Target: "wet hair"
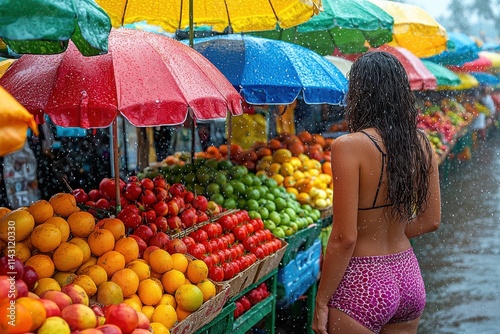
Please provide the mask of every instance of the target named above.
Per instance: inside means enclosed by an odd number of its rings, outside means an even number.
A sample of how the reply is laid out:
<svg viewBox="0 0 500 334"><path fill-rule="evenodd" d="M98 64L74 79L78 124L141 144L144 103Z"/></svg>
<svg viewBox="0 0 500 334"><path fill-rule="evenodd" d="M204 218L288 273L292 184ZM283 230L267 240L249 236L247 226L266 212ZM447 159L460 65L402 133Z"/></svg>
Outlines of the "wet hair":
<svg viewBox="0 0 500 334"><path fill-rule="evenodd" d="M381 137L386 148L387 158L387 177L388 189L387 202L393 204L391 213L406 222L410 222L414 214L425 210L428 197L429 177L431 170L431 157L433 153L428 140L424 138L422 146L422 136L426 135L417 129L418 112L415 103L415 98L410 88L410 83L404 68L397 58L388 52L373 51L364 54L354 62L349 73L349 87L346 99L346 118L351 132L356 132L371 127L375 128Z"/></svg>

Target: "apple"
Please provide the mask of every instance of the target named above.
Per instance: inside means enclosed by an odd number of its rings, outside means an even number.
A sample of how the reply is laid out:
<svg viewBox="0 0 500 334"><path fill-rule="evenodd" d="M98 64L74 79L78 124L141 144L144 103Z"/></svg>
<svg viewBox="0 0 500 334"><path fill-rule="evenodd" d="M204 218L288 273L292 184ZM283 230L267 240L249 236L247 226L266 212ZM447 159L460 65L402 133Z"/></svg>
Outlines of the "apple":
<svg viewBox="0 0 500 334"><path fill-rule="evenodd" d="M141 202L144 206L148 207L152 207L156 202L156 197L152 190L148 189L145 189L142 194L139 198L139 202Z"/></svg>
<svg viewBox="0 0 500 334"><path fill-rule="evenodd" d="M16 279L21 279L24 273L24 265L21 260L17 257L9 258L9 256L3 256L0 260L0 276L6 275L7 276L12 277Z"/></svg>
<svg viewBox="0 0 500 334"><path fill-rule="evenodd" d="M117 305L112 305L108 310L106 314L106 324L112 324L117 326L121 329L123 334L130 334L137 327L139 320L136 310L130 306L124 303L121 303Z"/></svg>
<svg viewBox="0 0 500 334"><path fill-rule="evenodd" d="M66 294L71 298L72 302L72 304L82 304L88 306L89 304L89 298L87 294L84 289L80 286L75 284L69 284L67 285L66 285L61 288L61 292L65 293Z"/></svg>
<svg viewBox="0 0 500 334"><path fill-rule="evenodd" d="M162 216L158 216L153 222L151 225L155 225L159 231L163 232L167 232L169 228L168 222L166 217Z"/></svg>
<svg viewBox="0 0 500 334"><path fill-rule="evenodd" d="M206 212L200 210L196 210L197 220L196 224L204 223L202 222L208 221L208 214L207 216Z"/></svg>
<svg viewBox="0 0 500 334"><path fill-rule="evenodd" d="M46 311L46 317L48 318L54 316L59 316L61 315L61 311L58 305L53 301L48 299L40 298L39 300L43 305Z"/></svg>
<svg viewBox="0 0 500 334"><path fill-rule="evenodd" d="M90 306L94 313L97 315L95 316L100 316L105 317L104 312L102 308L99 304L95 303L94 303Z"/></svg>
<svg viewBox="0 0 500 334"><path fill-rule="evenodd" d="M158 231L158 229L157 225L153 222L149 224L149 226L151 229L153 233L153 235L156 235Z"/></svg>
<svg viewBox="0 0 500 334"><path fill-rule="evenodd" d="M95 202L101 198L102 198L102 195L100 191L96 189L93 189L89 191L88 196L89 201Z"/></svg>
<svg viewBox="0 0 500 334"><path fill-rule="evenodd" d="M109 201L105 198L101 198L95 202L95 207L102 210L109 210L111 209L111 205L110 201Z"/></svg>
<svg viewBox="0 0 500 334"><path fill-rule="evenodd" d="M167 251L171 254L178 253L186 254L187 252L187 247L185 243L180 239L179 238L175 238L171 240L170 240Z"/></svg>
<svg viewBox="0 0 500 334"><path fill-rule="evenodd" d="M17 291L15 290L15 286L11 288L11 282L10 277L5 275L1 275L0 278L0 300L9 299L15 299L17 296ZM13 288L13 290L10 289Z"/></svg>
<svg viewBox="0 0 500 334"><path fill-rule="evenodd" d="M199 196L196 196L193 202L193 207L204 212L207 211L208 207L208 201L206 197L202 195L197 195Z"/></svg>
<svg viewBox="0 0 500 334"><path fill-rule="evenodd" d="M141 183L142 188L146 190L153 190L155 187L155 185L153 181L149 178L145 178L140 181Z"/></svg>
<svg viewBox="0 0 500 334"><path fill-rule="evenodd" d="M180 197L176 196L171 199L173 200L177 203L179 210L179 212L181 212L185 209L186 205L184 200L183 197Z"/></svg>
<svg viewBox="0 0 500 334"><path fill-rule="evenodd" d="M160 201L164 201L169 198L169 195L168 191L164 188L162 188L156 187L154 190L155 195L158 202Z"/></svg>
<svg viewBox="0 0 500 334"><path fill-rule="evenodd" d="M140 216L128 209L124 209L118 213L116 217L122 221L124 223L127 228L131 228L133 229L139 226L140 225L142 220Z"/></svg>
<svg viewBox="0 0 500 334"><path fill-rule="evenodd" d="M212 213L211 214L215 215L219 214L222 210L220 205L213 201L209 200L207 203L207 210Z"/></svg>
<svg viewBox="0 0 500 334"><path fill-rule="evenodd" d="M234 317L236 318L242 315L245 311L245 310L242 303L238 300L236 300L235 303L236 308L234 312Z"/></svg>
<svg viewBox="0 0 500 334"><path fill-rule="evenodd" d="M65 308L73 303L71 297L69 296L65 293L60 291L52 290L48 290L43 292L40 296L40 298L47 299L52 301L55 302L61 311Z"/></svg>
<svg viewBox="0 0 500 334"><path fill-rule="evenodd" d="M130 334L151 334L151 332L147 329L141 328L137 328Z"/></svg>
<svg viewBox="0 0 500 334"><path fill-rule="evenodd" d="M179 216L173 216L167 218L167 223L170 229L174 229L172 230L178 229L182 227L182 222Z"/></svg>
<svg viewBox="0 0 500 334"><path fill-rule="evenodd" d="M175 183L170 186L169 191L170 194L176 197L184 197L185 194L187 190L186 189L184 185L180 183Z"/></svg>
<svg viewBox="0 0 500 334"><path fill-rule="evenodd" d="M106 198L116 199L115 180L113 179L107 178L103 178L100 183L99 186L99 190L103 196L108 197Z"/></svg>
<svg viewBox="0 0 500 334"><path fill-rule="evenodd" d="M153 209L156 214L156 216L160 216L162 217L167 215L169 211L168 210L168 204L165 202L163 201L159 201L153 205Z"/></svg>
<svg viewBox="0 0 500 334"><path fill-rule="evenodd" d="M15 280L15 286L17 293L17 298L26 297L28 296L29 289L24 281L20 279L16 279L18 280Z"/></svg>
<svg viewBox="0 0 500 334"><path fill-rule="evenodd" d="M156 246L162 249L169 246L168 245L170 238L166 233L162 232L158 232L157 234L152 237L151 238L149 241L149 245L152 246Z"/></svg>
<svg viewBox="0 0 500 334"><path fill-rule="evenodd" d="M75 188L72 192L73 196L74 196L77 203L84 203L88 201L89 199L88 195L85 191L84 189L80 188L76 189Z"/></svg>
<svg viewBox="0 0 500 334"><path fill-rule="evenodd" d="M167 202L168 210L168 216L171 217L177 216L179 212L179 206L177 202L173 199L171 199L171 200Z"/></svg>
<svg viewBox="0 0 500 334"><path fill-rule="evenodd" d="M133 182L131 183L127 183L124 194L123 194L128 200L133 201L137 200L142 193L142 188L139 183Z"/></svg>
<svg viewBox="0 0 500 334"><path fill-rule="evenodd" d="M141 212L141 216L144 222L148 223L148 224L153 222L156 218L156 212L152 209L149 210Z"/></svg>
<svg viewBox="0 0 500 334"><path fill-rule="evenodd" d="M22 278L22 279L26 284L29 291L32 291L34 288L38 279L38 277L37 273L33 267L29 266L24 266L24 272Z"/></svg>
<svg viewBox="0 0 500 334"><path fill-rule="evenodd" d="M139 249L139 254L142 254L147 247L147 243L142 239L139 236L131 234L128 236L131 237L137 242Z"/></svg>
<svg viewBox="0 0 500 334"><path fill-rule="evenodd" d="M122 330L118 326L111 324L105 324L95 328L99 330L104 334L122 334Z"/></svg>
<svg viewBox="0 0 500 334"><path fill-rule="evenodd" d="M191 245L196 243L194 239L192 237L186 236L181 239L188 248Z"/></svg>
<svg viewBox="0 0 500 334"><path fill-rule="evenodd" d="M58 316L53 316L55 317L48 317L38 329L36 334L45 334L66 333L70 333L71 330L67 322L62 318Z"/></svg>
<svg viewBox="0 0 500 334"><path fill-rule="evenodd" d="M142 329L149 330L150 326L150 322L146 315L142 312L138 311L139 312L136 312L138 317L138 321L136 329Z"/></svg>
<svg viewBox="0 0 500 334"><path fill-rule="evenodd" d="M165 189L167 184L163 176L162 175L158 175L153 178L154 187L155 186L157 188L161 188Z"/></svg>
<svg viewBox="0 0 500 334"><path fill-rule="evenodd" d="M122 210L129 210L138 215L140 215L140 211L139 207L135 204L130 203L122 207Z"/></svg>
<svg viewBox="0 0 500 334"><path fill-rule="evenodd" d="M80 331L89 328L95 328L97 324L97 319L95 314L93 310L89 307L83 304L72 304L63 309L61 313L61 317L67 322L69 326L72 331Z"/></svg>
<svg viewBox="0 0 500 334"><path fill-rule="evenodd" d="M187 203L192 203L194 201L195 197L194 193L190 191L186 191L186 192L183 198L186 204Z"/></svg>
<svg viewBox="0 0 500 334"><path fill-rule="evenodd" d="M186 228L190 227L197 223L197 219L196 209L195 209L191 207L184 210L179 216L181 220L182 224L183 227Z"/></svg>
<svg viewBox="0 0 500 334"><path fill-rule="evenodd" d="M239 300L243 307L245 311L248 311L251 307L252 305L250 301L245 294L244 296L240 297Z"/></svg>

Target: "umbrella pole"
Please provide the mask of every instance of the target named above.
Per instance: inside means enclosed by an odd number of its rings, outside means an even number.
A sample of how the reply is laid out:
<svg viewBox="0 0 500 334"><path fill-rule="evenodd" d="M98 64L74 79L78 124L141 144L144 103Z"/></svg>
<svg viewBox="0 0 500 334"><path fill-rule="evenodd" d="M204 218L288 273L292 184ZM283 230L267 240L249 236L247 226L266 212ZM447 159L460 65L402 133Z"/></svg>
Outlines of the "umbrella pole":
<svg viewBox="0 0 500 334"><path fill-rule="evenodd" d="M112 124L113 142L113 165L115 180L116 203L116 213L121 211L120 191L120 187L119 164L119 159L118 136L118 131L117 118L115 118Z"/></svg>
<svg viewBox="0 0 500 334"><path fill-rule="evenodd" d="M192 114L191 110L190 108L191 120L191 159L191 163L194 163L196 139L196 124Z"/></svg>
<svg viewBox="0 0 500 334"><path fill-rule="evenodd" d="M228 128L227 133L227 160L230 161L231 161L231 152L232 126L232 114L229 110L227 113L228 114L227 119L228 120L227 123Z"/></svg>
<svg viewBox="0 0 500 334"><path fill-rule="evenodd" d="M189 0L189 45L192 49L194 45L194 4L193 6L194 0Z"/></svg>

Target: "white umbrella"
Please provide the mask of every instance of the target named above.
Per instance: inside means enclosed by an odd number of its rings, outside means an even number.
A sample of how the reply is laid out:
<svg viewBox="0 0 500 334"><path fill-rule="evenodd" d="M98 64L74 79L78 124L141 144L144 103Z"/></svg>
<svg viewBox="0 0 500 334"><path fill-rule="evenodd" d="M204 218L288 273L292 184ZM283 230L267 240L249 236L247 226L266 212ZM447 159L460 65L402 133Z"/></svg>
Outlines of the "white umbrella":
<svg viewBox="0 0 500 334"><path fill-rule="evenodd" d="M347 74L351 67L353 63L353 62L350 61L339 57L333 56L324 56L325 60L326 59L335 65L343 74L343 75L347 77Z"/></svg>

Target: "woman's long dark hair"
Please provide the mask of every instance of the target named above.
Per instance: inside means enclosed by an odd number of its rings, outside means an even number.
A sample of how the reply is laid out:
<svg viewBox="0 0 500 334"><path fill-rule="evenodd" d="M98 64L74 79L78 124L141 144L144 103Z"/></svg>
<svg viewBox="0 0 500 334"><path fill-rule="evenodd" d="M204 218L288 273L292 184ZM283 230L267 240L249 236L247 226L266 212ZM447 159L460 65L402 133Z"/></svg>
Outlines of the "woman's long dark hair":
<svg viewBox="0 0 500 334"><path fill-rule="evenodd" d="M418 113L405 69L396 57L387 52L374 51L366 53L356 60L349 71L349 89L347 95L346 118L351 132L356 132L373 126L381 136L387 152L387 162L388 202L393 204L392 213L405 222L409 222L415 213L423 211L427 204L429 180L431 169L430 157L433 153L428 140L423 140L426 144L422 147L422 138L424 134L417 130Z"/></svg>

